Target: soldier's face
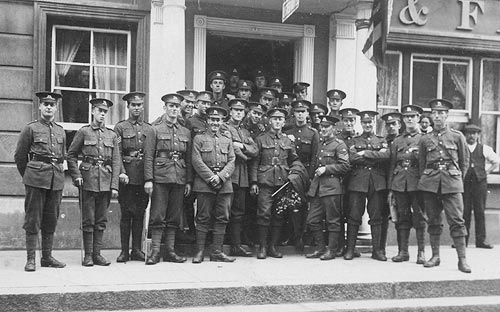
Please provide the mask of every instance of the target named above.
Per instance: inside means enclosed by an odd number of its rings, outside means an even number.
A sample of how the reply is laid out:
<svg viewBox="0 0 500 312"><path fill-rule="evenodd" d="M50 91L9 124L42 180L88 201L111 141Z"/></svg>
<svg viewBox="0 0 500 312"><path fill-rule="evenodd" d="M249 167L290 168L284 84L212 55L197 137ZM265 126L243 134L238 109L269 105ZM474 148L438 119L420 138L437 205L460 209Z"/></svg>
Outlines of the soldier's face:
<svg viewBox="0 0 500 312"><path fill-rule="evenodd" d="M193 113L194 105L194 101L184 99L181 104L181 111L185 112L186 113L192 115Z"/></svg>
<svg viewBox="0 0 500 312"><path fill-rule="evenodd" d="M241 121L242 121L245 115L245 113L244 109L238 108L232 108L230 111L230 115L232 120L240 122Z"/></svg>
<svg viewBox="0 0 500 312"><path fill-rule="evenodd" d="M434 122L434 126L439 129L444 127L448 116L448 111L444 110L432 110L431 114Z"/></svg>
<svg viewBox="0 0 500 312"><path fill-rule="evenodd" d="M212 132L217 132L219 129L222 123L222 118L220 117L209 117L207 120L208 125L210 128Z"/></svg>
<svg viewBox="0 0 500 312"><path fill-rule="evenodd" d="M296 93L296 96L297 100L305 100L308 94L307 88L305 88L301 90Z"/></svg>
<svg viewBox="0 0 500 312"><path fill-rule="evenodd" d="M371 133L373 130L373 121L371 120L367 121L362 121L361 124L362 128L364 132Z"/></svg>
<svg viewBox="0 0 500 312"><path fill-rule="evenodd" d="M352 132L354 129L355 124L356 122L355 118L343 118L342 120L344 128L344 130L348 132Z"/></svg>
<svg viewBox="0 0 500 312"><path fill-rule="evenodd" d="M238 84L239 78L238 76L231 76L229 79L229 81L231 88L236 88Z"/></svg>
<svg viewBox="0 0 500 312"><path fill-rule="evenodd" d="M294 115L296 120L299 122L306 122L307 118L309 115L308 111L306 110L301 110L297 111L294 111Z"/></svg>
<svg viewBox="0 0 500 312"><path fill-rule="evenodd" d="M252 123L257 124L262 119L262 115L264 115L260 112L252 109L251 111L250 109L249 115L252 122Z"/></svg>
<svg viewBox="0 0 500 312"><path fill-rule="evenodd" d="M238 92L238 97L244 99L248 101L251 96L252 93L251 90L243 89L239 89Z"/></svg>
<svg viewBox="0 0 500 312"><path fill-rule="evenodd" d="M311 113L311 122L314 124L319 124L320 122L320 116L324 115L323 113L315 112L313 113Z"/></svg>
<svg viewBox="0 0 500 312"><path fill-rule="evenodd" d="M332 125L320 125L320 130L322 137L327 138L332 136L334 132L334 126Z"/></svg>
<svg viewBox="0 0 500 312"><path fill-rule="evenodd" d="M430 121L428 117L422 117L421 121L420 122L421 127L424 131L425 130L431 125Z"/></svg>
<svg viewBox="0 0 500 312"><path fill-rule="evenodd" d="M282 86L278 85L271 85L273 86L269 86L274 89L279 93L283 92L282 91Z"/></svg>
<svg viewBox="0 0 500 312"><path fill-rule="evenodd" d="M93 107L92 112L93 117L95 122L99 123L103 123L105 122L105 118L108 112L108 109L99 107Z"/></svg>
<svg viewBox="0 0 500 312"><path fill-rule="evenodd" d="M206 110L211 104L210 102L206 101L201 101L201 100L197 102L197 107L198 111L201 115L205 115L206 114Z"/></svg>
<svg viewBox="0 0 500 312"><path fill-rule="evenodd" d="M167 116L168 117L174 119L172 118L177 118L180 112L180 105L172 103L165 103L164 108L165 112Z"/></svg>
<svg viewBox="0 0 500 312"><path fill-rule="evenodd" d="M282 129L285 123L285 117L283 116L272 116L271 118L270 116L269 123L270 125L273 130L277 131Z"/></svg>
<svg viewBox="0 0 500 312"><path fill-rule="evenodd" d="M405 126L408 131L412 131L418 128L418 126L419 114L412 114L410 115L405 115L403 116L403 120L405 124Z"/></svg>
<svg viewBox="0 0 500 312"><path fill-rule="evenodd" d="M261 96L260 100L260 104L262 104L269 107L273 104L273 98L272 98L265 96Z"/></svg>
<svg viewBox="0 0 500 312"><path fill-rule="evenodd" d="M225 85L224 80L220 79L213 79L210 85L211 88L214 93L222 93L225 87Z"/></svg>
<svg viewBox="0 0 500 312"><path fill-rule="evenodd" d="M130 116L133 117L137 118L140 117L144 109L144 107L143 102L139 103L130 103L128 106Z"/></svg>
<svg viewBox="0 0 500 312"><path fill-rule="evenodd" d="M331 110L336 111L340 110L340 109L342 105L342 101L341 99L333 98L333 97L328 99L328 105Z"/></svg>
<svg viewBox="0 0 500 312"><path fill-rule="evenodd" d="M260 76L255 78L255 84L257 88L265 87L267 83L265 76Z"/></svg>
<svg viewBox="0 0 500 312"><path fill-rule="evenodd" d="M398 134L401 127L401 125L399 121L394 121L396 122L392 122L385 125L387 134L396 135Z"/></svg>
<svg viewBox="0 0 500 312"><path fill-rule="evenodd" d="M55 117L55 113L57 110L57 104L56 102L46 101L48 102L43 102L39 104L39 108L41 117L46 120L49 120Z"/></svg>

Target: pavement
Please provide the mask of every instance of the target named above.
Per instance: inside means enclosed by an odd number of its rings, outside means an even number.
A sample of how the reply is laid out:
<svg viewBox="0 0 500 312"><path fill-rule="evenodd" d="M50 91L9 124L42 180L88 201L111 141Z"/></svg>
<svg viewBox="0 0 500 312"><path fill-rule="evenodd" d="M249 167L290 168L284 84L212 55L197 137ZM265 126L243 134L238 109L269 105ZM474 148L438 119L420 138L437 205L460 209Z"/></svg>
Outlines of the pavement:
<svg viewBox="0 0 500 312"><path fill-rule="evenodd" d="M369 253L350 261L340 259L321 261L317 259L308 259L300 255L287 255L282 259L239 258L233 263L209 262L207 256L202 264L192 264L190 258L187 263L177 264L164 262L151 266L135 261L123 264L114 262L118 254L119 250L104 250L102 254L114 263L107 267L81 267L80 250L55 250L53 256L67 264L64 269L44 268L39 267L39 255L37 251L37 272L23 272L26 259L26 251L0 251L0 311L86 311L160 309L172 308L221 307L255 306L316 303L323 304L370 300L378 300L396 303L396 300L468 297L484 296L498 303L495 309L500 309L500 245L491 250L472 248L467 249L468 262L472 268L471 275L458 271L456 251L449 246L441 246L441 266L428 268L415 264L416 246L410 246L410 261L402 263L382 262L371 259ZM387 246L388 259L397 253L397 246ZM427 246L427 258L432 253Z"/></svg>

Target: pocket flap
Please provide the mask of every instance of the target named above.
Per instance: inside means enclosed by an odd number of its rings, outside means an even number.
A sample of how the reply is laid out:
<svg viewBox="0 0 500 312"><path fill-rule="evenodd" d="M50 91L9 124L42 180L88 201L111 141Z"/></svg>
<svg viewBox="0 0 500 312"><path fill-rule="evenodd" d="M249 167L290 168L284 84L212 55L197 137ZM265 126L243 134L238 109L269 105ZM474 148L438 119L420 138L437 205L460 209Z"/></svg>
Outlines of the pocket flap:
<svg viewBox="0 0 500 312"><path fill-rule="evenodd" d="M109 147L111 147L112 149L113 145L113 141L111 140L106 140L103 142L104 146Z"/></svg>
<svg viewBox="0 0 500 312"><path fill-rule="evenodd" d="M88 140L84 140L84 145L91 145L89 146L95 145L97 144L97 140L92 140L86 139Z"/></svg>
<svg viewBox="0 0 500 312"><path fill-rule="evenodd" d="M38 161L30 161L29 163L28 161L27 167L33 168L36 169L40 169L42 167L43 163Z"/></svg>
<svg viewBox="0 0 500 312"><path fill-rule="evenodd" d="M44 137L35 137L34 140L35 143L48 143L48 138Z"/></svg>

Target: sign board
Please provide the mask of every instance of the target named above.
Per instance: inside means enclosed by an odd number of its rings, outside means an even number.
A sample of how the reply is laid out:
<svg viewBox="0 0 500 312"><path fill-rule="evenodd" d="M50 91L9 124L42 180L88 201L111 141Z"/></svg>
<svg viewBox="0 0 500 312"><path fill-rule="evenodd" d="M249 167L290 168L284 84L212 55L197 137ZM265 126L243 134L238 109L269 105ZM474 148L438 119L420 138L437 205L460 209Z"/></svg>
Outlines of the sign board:
<svg viewBox="0 0 500 312"><path fill-rule="evenodd" d="M300 0L286 0L283 2L282 13L282 23L283 23L297 10L299 6Z"/></svg>

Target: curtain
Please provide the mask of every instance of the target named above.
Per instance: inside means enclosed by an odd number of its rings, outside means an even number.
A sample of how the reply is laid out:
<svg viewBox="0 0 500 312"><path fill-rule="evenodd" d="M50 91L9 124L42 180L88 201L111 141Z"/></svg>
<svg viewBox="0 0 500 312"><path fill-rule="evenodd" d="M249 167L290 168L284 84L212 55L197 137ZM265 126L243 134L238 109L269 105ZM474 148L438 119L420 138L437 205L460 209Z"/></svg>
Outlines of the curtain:
<svg viewBox="0 0 500 312"><path fill-rule="evenodd" d="M391 112L395 112L399 109L398 105L399 93L398 95L399 72L399 64L400 58L398 54L386 54L384 65L377 68L377 111L379 114L379 120L382 115ZM376 133L385 136L385 131L384 122L381 121L377 123Z"/></svg>
<svg viewBox="0 0 500 312"><path fill-rule="evenodd" d="M464 99L463 103L464 107L461 107L461 109L465 109L465 103L467 86L466 77L466 73L464 73L464 65L446 64L444 67L452 80L455 86L456 91L457 91L461 94L463 101Z"/></svg>
<svg viewBox="0 0 500 312"><path fill-rule="evenodd" d="M499 111L500 99L500 61L484 61L483 68L483 84L481 104L482 106L481 111ZM497 147L497 140L499 128L499 117L500 116L482 113L481 116L481 125L482 130L481 135L481 141L485 144L490 146L498 152Z"/></svg>
<svg viewBox="0 0 500 312"><path fill-rule="evenodd" d="M95 33L94 38L94 59L95 63L94 68L94 76L96 85L96 89L103 90L107 90L126 91L126 69L111 67L108 65L126 65L127 59L126 36L122 36L115 34L111 34ZM111 100L115 105L109 110L106 121L107 124L114 124L124 118L124 110L120 108L121 94L104 92L98 92L96 96Z"/></svg>
<svg viewBox="0 0 500 312"><path fill-rule="evenodd" d="M67 62L72 62L76 56L84 37L84 33L80 31L64 30L58 30L56 33L56 61ZM58 86L65 86L65 79L72 65L70 64L56 64L55 85ZM62 102L60 102L58 109L58 116L56 116L56 121L63 121L63 111Z"/></svg>

